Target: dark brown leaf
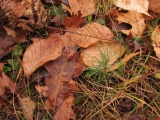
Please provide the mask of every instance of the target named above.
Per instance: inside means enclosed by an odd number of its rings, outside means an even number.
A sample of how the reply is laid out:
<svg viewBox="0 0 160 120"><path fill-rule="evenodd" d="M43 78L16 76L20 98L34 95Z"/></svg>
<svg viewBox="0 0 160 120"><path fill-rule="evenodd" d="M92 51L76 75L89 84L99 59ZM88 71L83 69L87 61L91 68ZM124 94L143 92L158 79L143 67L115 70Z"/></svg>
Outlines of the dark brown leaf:
<svg viewBox="0 0 160 120"><path fill-rule="evenodd" d="M71 95L72 97L73 91L76 85L75 84L73 80L72 82L72 76L74 72L74 67L76 63L79 56L79 55L80 54L76 53L69 59L67 59L67 56L63 53L61 57L51 62L48 62L45 66L47 70L51 75L51 77L50 78L46 78L45 81L46 85L49 89L48 94L48 100L45 102L47 103L46 106L48 106L49 109L52 108L57 111L61 111L61 106L67 103L64 103L66 99L68 99ZM62 116L63 119L66 116ZM69 116L69 118L72 118L72 116ZM69 109L66 109L66 113L68 110ZM60 113L55 113L58 114Z"/></svg>

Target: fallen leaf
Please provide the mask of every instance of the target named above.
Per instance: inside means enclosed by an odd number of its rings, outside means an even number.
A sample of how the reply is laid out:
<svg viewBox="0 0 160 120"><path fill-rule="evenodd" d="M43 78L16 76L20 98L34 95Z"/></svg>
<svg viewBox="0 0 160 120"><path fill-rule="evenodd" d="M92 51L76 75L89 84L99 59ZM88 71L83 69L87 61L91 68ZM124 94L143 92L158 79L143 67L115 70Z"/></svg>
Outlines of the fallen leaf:
<svg viewBox="0 0 160 120"><path fill-rule="evenodd" d="M85 69L86 67L83 62L82 58L80 57L74 67L75 70L72 76L72 78L75 78L81 75Z"/></svg>
<svg viewBox="0 0 160 120"><path fill-rule="evenodd" d="M51 60L53 60L57 58L61 55L62 49L62 40L58 37L48 37L50 38L39 40L39 41L32 44L28 47L24 54L23 61L23 63L24 73L27 78L29 78L32 73L39 67L41 66L45 63Z"/></svg>
<svg viewBox="0 0 160 120"><path fill-rule="evenodd" d="M85 20L83 19L81 19L82 14L79 12L77 13L79 14L75 14L73 13L71 17L66 17L65 15L64 19L64 22L63 23L65 27L66 30L70 32L70 31L74 32L76 29L80 27L84 24L85 24Z"/></svg>
<svg viewBox="0 0 160 120"><path fill-rule="evenodd" d="M74 98L71 96L70 96L66 99L65 100L62 104L60 108L59 108L54 116L54 120L71 120L69 119L75 120L75 114L73 112L72 108L71 108L74 104Z"/></svg>
<svg viewBox="0 0 160 120"><path fill-rule="evenodd" d="M72 41L71 41L70 37L66 34L64 35L62 35L60 36L62 40L63 44L65 48L65 53L66 53L68 58L74 54L76 51L77 53L78 46Z"/></svg>
<svg viewBox="0 0 160 120"><path fill-rule="evenodd" d="M5 101L4 98L8 96L5 95L6 87L9 91L10 89L10 92L14 94L16 91L17 93L17 87L13 81L6 75L5 74L3 71L3 69L4 63L0 63L0 109L2 105Z"/></svg>
<svg viewBox="0 0 160 120"><path fill-rule="evenodd" d="M111 30L105 26L102 25L98 23L94 22L95 23L88 24L83 27L76 30L75 33L77 34L70 34L71 40L75 42L79 47L83 47L86 48L94 44L95 44L100 41L109 41L109 39L113 38L113 34Z"/></svg>
<svg viewBox="0 0 160 120"><path fill-rule="evenodd" d="M159 10L160 4L159 0L149 0L149 10L153 11L155 13L160 14L160 8Z"/></svg>
<svg viewBox="0 0 160 120"><path fill-rule="evenodd" d="M36 107L36 103L29 98L30 97L22 98L18 95L17 95L19 100L21 109L22 109L24 118L27 120L33 120L33 114Z"/></svg>
<svg viewBox="0 0 160 120"><path fill-rule="evenodd" d="M14 50L14 48L13 44L19 42L23 42L27 39L26 38L24 33L26 32L24 31L20 28L15 28L15 30L12 29L5 26L4 25L2 29L0 26L0 59L5 55L9 53L10 51Z"/></svg>
<svg viewBox="0 0 160 120"><path fill-rule="evenodd" d="M145 15L151 16L148 14L148 10L149 2L148 0L140 0L142 1L136 0L113 0L114 4L118 7L122 8L126 10L132 10L137 12L147 14Z"/></svg>
<svg viewBox="0 0 160 120"><path fill-rule="evenodd" d="M66 5L62 4L63 9L68 11L69 12L71 13L69 14L75 13L73 14L77 14L79 10L80 12L81 10L82 17L83 17L93 14L95 11L95 0L68 0L68 2L70 7L69 9Z"/></svg>
<svg viewBox="0 0 160 120"><path fill-rule="evenodd" d="M3 27L6 31L8 35L10 35L14 37L16 37L16 33L15 30L13 30L10 28L6 26L3 26Z"/></svg>
<svg viewBox="0 0 160 120"><path fill-rule="evenodd" d="M32 0L19 1L13 0L3 0L0 5L1 5L1 7L5 12L5 14L9 19L12 26L15 26L15 22L16 23L16 27L19 26L19 27L21 26L22 28L22 25L24 29L30 30L30 27L26 25L28 24L26 23L28 23L33 26L36 27L40 28L43 27L44 24L46 24L47 18L47 13L45 9L44 9L42 4L41 1L41 0L32 1ZM38 26L35 25L38 24Z"/></svg>
<svg viewBox="0 0 160 120"><path fill-rule="evenodd" d="M152 42L154 49L155 53L156 51L156 55L160 60L160 26L156 26L156 27L152 33L151 38L153 42Z"/></svg>
<svg viewBox="0 0 160 120"><path fill-rule="evenodd" d="M62 111L58 109L62 109L61 107L67 98L68 98L73 95L73 90L74 90L76 86L74 81L72 81L72 76L74 72L74 66L76 63L79 55L77 54L79 53L75 53L72 58L68 59L67 58L67 57L63 52L62 56L55 60L47 63L46 62L45 67L47 70L51 75L51 77L50 78L46 78L45 81L46 85L49 89L48 94L48 98L46 102L46 107L49 109L53 108L56 111ZM70 110L65 109L66 112L71 110L69 109L71 108L67 108ZM64 118L64 116L62 116L60 117ZM61 113L57 113L55 114L59 114Z"/></svg>
<svg viewBox="0 0 160 120"><path fill-rule="evenodd" d="M39 94L43 95L44 97L48 97L48 90L49 90L47 86L43 86L37 85L35 87Z"/></svg>
<svg viewBox="0 0 160 120"><path fill-rule="evenodd" d="M134 52L135 52L141 49L142 47L135 39L134 41Z"/></svg>
<svg viewBox="0 0 160 120"><path fill-rule="evenodd" d="M120 44L122 43L114 42L110 43L112 42L103 43L105 42L98 42L100 43L91 46L86 49L84 49L81 53L81 55L80 55L83 60L84 64L87 66L97 65L98 64L98 60L102 61L100 60L104 59L103 57L104 55L108 58L106 58L108 61L108 63L105 63L111 65L118 59L116 58L119 58L124 54L125 50L125 48Z"/></svg>
<svg viewBox="0 0 160 120"><path fill-rule="evenodd" d="M146 27L145 20L142 14L134 11L129 11L126 13L122 13L124 12L117 13L118 17L117 19L119 23L120 23L124 22L129 24L133 27L129 30L123 30L121 31L127 35L129 35L131 33L133 37L141 37Z"/></svg>
<svg viewBox="0 0 160 120"><path fill-rule="evenodd" d="M56 27L60 27L62 24L62 17L58 14L50 21L53 22L54 22Z"/></svg>
<svg viewBox="0 0 160 120"><path fill-rule="evenodd" d="M72 14L72 16L70 17L66 17L65 15L64 19L64 23L63 23L65 27L65 29L68 31L65 33L66 34L62 36L61 34L61 37L62 41L65 48L66 53L65 51L66 55L67 53L68 58L74 54L76 51L77 53L78 46L74 43L76 42L73 42L70 38L71 33L74 32L75 32L75 30L84 24L84 20L82 18L81 20L81 15L79 11L78 14Z"/></svg>

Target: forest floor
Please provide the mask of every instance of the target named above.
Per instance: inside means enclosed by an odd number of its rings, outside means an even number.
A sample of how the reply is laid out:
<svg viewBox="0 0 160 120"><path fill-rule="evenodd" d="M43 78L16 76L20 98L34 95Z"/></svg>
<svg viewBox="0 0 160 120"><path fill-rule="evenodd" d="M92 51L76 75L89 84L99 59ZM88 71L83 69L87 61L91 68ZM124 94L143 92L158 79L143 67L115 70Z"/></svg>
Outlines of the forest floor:
<svg viewBox="0 0 160 120"><path fill-rule="evenodd" d="M140 3L139 0L132 1L128 0L128 2L121 0L59 0L24 0L20 1L14 0L1 0L0 3L0 90L0 120L76 120L160 120L160 42L160 13L158 0L142 0Z"/></svg>

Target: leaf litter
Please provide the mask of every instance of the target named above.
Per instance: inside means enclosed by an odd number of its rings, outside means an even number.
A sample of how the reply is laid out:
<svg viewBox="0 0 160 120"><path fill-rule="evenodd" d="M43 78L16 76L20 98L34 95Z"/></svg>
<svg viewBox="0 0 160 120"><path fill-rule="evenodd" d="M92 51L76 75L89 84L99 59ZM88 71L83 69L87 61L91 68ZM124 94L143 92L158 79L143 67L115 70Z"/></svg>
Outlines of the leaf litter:
<svg viewBox="0 0 160 120"><path fill-rule="evenodd" d="M141 107L144 111L148 113L152 112L155 118L159 115L157 106L160 106L157 102L159 99L157 87L158 87L159 83L155 84L158 78L154 76L159 74L158 64L155 69L150 69L148 65L155 66L152 64L146 62L152 59L159 61L159 35L158 37L159 27L157 23L155 30L152 29L151 35L145 38L145 32L149 27L147 22L148 20L143 14L148 15L152 21L148 9L159 15L157 8L159 4L154 5L152 1L143 0L138 5L137 1L130 1L114 0L114 5L110 5L110 9L114 8L114 13L112 10L112 14L105 14L104 24L102 25L96 20L97 14L97 6L100 5L104 10L101 0L96 1L94 0L89 1L87 0L70 0L61 2L56 0L50 1L43 1L43 3L39 0L34 1L32 0L19 1L13 0L2 0L0 6L3 15L6 16L0 19L1 24L0 31L0 57L1 61L0 68L1 73L0 80L0 108L5 109L4 105L9 101L13 106L16 118L20 115L17 108L20 107L24 118L28 120L35 119L34 111L36 111L37 106L41 111L41 117L42 119L44 109L48 112L50 117L55 120L84 119L144 119L149 116L145 114L138 114ZM85 77L85 74L90 74L85 70L89 67L98 66L104 59L108 60L102 66L110 65L110 67L101 72L107 75L105 78L100 78L100 82L96 83L99 78L94 79ZM43 8L46 3L56 4L55 8L61 3L62 9L67 12L68 16L64 16L64 20L61 15L61 20L50 19L49 13L54 12ZM13 59L18 58L20 66L23 66L23 70L19 69L16 71L11 69L12 72L3 73L4 62L6 66L10 65L14 68L14 63L10 64L6 63L8 55ZM82 99L78 105L83 101L85 101L76 113L75 104L79 99L83 93L85 93L82 98L88 95L86 99ZM22 50L23 51L13 57L13 52L18 45L21 45ZM148 50L143 46L146 39L152 44ZM40 97L45 99L43 102L43 106L38 105L42 103L35 102ZM51 31L44 31L45 38L39 31L50 29L52 27ZM17 74L16 79L11 80L11 74ZM46 69L48 73L43 71L38 74L37 70ZM131 29L125 29L126 25L130 25ZM118 27L119 31L114 31L114 27ZM36 89L39 93L34 97ZM134 112L133 104L137 105ZM111 11L106 6L105 11ZM3 18L7 19L7 21L1 22ZM118 26L122 23L125 23L125 26ZM151 57L146 52L152 52ZM24 89L20 92L20 85ZM112 20L119 23L113 24L112 22ZM152 45L156 55L153 54ZM141 40L135 42L138 37ZM19 98L19 104L15 101ZM51 24L54 20L55 26ZM130 39L132 45L128 44ZM13 96L12 101L9 95ZM88 21L90 16L92 21ZM113 26L108 26L111 22ZM75 96L81 92L80 96ZM153 96L148 96L151 92ZM155 99L151 99L154 95ZM37 111L37 119L38 115L39 111ZM92 72L96 70L91 69ZM26 81L30 83L25 84ZM134 48L129 48L134 46Z"/></svg>

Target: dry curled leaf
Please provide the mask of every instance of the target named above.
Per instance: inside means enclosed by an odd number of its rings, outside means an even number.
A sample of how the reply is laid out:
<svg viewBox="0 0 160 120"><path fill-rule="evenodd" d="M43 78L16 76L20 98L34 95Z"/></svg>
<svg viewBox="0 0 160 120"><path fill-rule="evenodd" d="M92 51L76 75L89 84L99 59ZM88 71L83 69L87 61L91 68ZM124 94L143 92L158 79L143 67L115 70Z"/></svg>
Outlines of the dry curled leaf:
<svg viewBox="0 0 160 120"><path fill-rule="evenodd" d="M156 27L152 33L151 38L153 42L152 42L154 49L155 53L156 51L156 55L160 60L160 26L156 26Z"/></svg>
<svg viewBox="0 0 160 120"><path fill-rule="evenodd" d="M98 64L98 60L102 61L101 60L105 58L101 57L104 56L101 54L103 54L107 57L106 59L108 59L108 63L106 64L112 65L117 59L118 58L119 58L124 54L125 50L125 48L120 44L122 43L112 42L113 43L109 42L106 43L100 42L99 43L89 47L86 49L82 51L81 55L80 55L83 60L84 64L87 66L97 65Z"/></svg>
<svg viewBox="0 0 160 120"><path fill-rule="evenodd" d="M29 98L30 97L22 98L18 95L19 103L20 101L20 106L23 112L23 115L26 120L33 120L33 114L36 107L36 103Z"/></svg>
<svg viewBox="0 0 160 120"><path fill-rule="evenodd" d="M105 26L102 25L98 23L94 22L95 23L88 24L83 27L76 30L75 33L77 34L70 34L71 40L75 42L79 47L83 47L86 48L92 45L97 43L98 42L103 40L104 41L109 41L109 39L113 38L113 34L111 30Z"/></svg>
<svg viewBox="0 0 160 120"><path fill-rule="evenodd" d="M131 10L136 11L140 13L145 13L143 14L149 15L148 12L149 1L147 0L113 0L114 4L118 7L122 8L126 10Z"/></svg>
<svg viewBox="0 0 160 120"><path fill-rule="evenodd" d="M26 77L29 78L32 73L39 67L43 65L45 63L51 60L53 60L57 58L61 55L62 49L62 42L60 38L58 37L48 37L50 38L40 40L37 42L35 42L28 47L24 54L23 60L23 64L24 72Z"/></svg>
<svg viewBox="0 0 160 120"><path fill-rule="evenodd" d="M79 10L80 12L81 10L82 17L83 17L93 14L95 11L95 0L68 0L68 2L70 7L69 9L66 5L62 4L63 9L69 11L71 15L73 13L77 14Z"/></svg>
<svg viewBox="0 0 160 120"><path fill-rule="evenodd" d="M118 16L117 21L118 19L119 24L120 23L124 22L129 24L133 27L129 30L123 30L121 31L127 35L132 34L133 37L141 37L146 27L145 20L142 14L134 11L129 11L126 13L121 12L117 14Z"/></svg>

